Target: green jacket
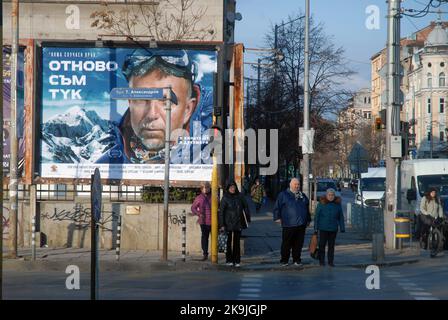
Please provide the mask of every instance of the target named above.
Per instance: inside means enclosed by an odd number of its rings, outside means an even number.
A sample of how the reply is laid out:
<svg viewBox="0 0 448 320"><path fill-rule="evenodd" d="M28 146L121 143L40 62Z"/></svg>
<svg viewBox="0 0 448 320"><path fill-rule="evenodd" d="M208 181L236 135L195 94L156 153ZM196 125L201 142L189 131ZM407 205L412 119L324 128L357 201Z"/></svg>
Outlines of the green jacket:
<svg viewBox="0 0 448 320"><path fill-rule="evenodd" d="M253 201L257 203L261 203L263 199L264 193L264 188L262 184L258 185L258 186L254 184L251 189L251 197Z"/></svg>

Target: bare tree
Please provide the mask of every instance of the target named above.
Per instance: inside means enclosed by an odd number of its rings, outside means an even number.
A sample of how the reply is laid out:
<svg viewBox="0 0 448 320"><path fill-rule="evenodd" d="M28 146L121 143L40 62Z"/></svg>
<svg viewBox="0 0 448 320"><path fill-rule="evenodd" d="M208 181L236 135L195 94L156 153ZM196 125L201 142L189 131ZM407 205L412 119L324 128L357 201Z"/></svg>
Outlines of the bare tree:
<svg viewBox="0 0 448 320"><path fill-rule="evenodd" d="M257 95L257 86L251 81L249 88L251 110L250 114L251 124L254 128L274 128L279 129L279 163L288 165L292 164L298 169L301 151L299 145L299 127L303 126L303 92L304 64L304 20L293 21L303 14L299 14L288 18L289 25L278 29L277 47L284 55L283 61L277 63L270 54L262 61L271 64L274 69L263 68L261 87L260 101L253 100ZM315 158L320 168L319 159L325 157L337 161L337 126L334 120L336 112L344 106L352 93L342 87L343 81L354 74L345 61L343 48L335 46L333 39L325 34L323 24L317 24L311 18L310 29L310 102L311 106L310 123L315 130ZM274 28L265 36L267 46L274 47Z"/></svg>
<svg viewBox="0 0 448 320"><path fill-rule="evenodd" d="M147 37L159 41L188 40L213 40L216 34L216 30L212 24L204 25L203 20L207 12L207 7L199 7L196 0L159 0L156 2L151 2L147 4L129 4L119 10L115 10L110 7L107 2L102 3L102 9L92 13L90 17L93 21L91 26L110 33L110 34L128 37Z"/></svg>

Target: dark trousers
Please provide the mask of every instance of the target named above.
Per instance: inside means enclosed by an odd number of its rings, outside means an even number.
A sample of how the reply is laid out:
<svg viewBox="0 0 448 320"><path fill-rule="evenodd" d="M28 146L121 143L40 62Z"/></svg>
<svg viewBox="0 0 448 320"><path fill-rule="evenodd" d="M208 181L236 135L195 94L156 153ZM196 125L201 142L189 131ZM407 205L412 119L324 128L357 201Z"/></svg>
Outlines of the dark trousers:
<svg viewBox="0 0 448 320"><path fill-rule="evenodd" d="M201 242L202 250L204 255L208 255L208 251L209 237L211 230L211 226L209 225L204 225L200 224L202 236L201 237Z"/></svg>
<svg viewBox="0 0 448 320"><path fill-rule="evenodd" d="M304 241L306 225L302 226L292 227L283 227L282 232L281 257L281 263L289 263L290 252L292 251L293 262L301 263L301 254Z"/></svg>
<svg viewBox="0 0 448 320"><path fill-rule="evenodd" d="M335 243L337 232L324 231L320 230L319 235L319 260L321 264L325 263L325 256L326 246L328 242L328 263L332 264L334 261L334 257Z"/></svg>
<svg viewBox="0 0 448 320"><path fill-rule="evenodd" d="M231 232L227 232L228 237L227 240L226 261L226 263L240 263L240 243L241 231L229 231Z"/></svg>
<svg viewBox="0 0 448 320"><path fill-rule="evenodd" d="M258 213L260 210L262 206L262 203L260 202L261 203L255 202L256 212Z"/></svg>

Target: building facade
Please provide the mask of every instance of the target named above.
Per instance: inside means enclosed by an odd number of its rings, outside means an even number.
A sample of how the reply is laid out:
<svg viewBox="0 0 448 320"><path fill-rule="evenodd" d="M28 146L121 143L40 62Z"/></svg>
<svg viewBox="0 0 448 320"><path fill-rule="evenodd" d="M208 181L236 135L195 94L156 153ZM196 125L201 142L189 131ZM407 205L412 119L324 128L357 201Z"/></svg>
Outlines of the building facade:
<svg viewBox="0 0 448 320"><path fill-rule="evenodd" d="M445 106L447 98L447 92L445 86L445 76L448 72L447 66L448 50L448 45L446 29L448 22L437 21L401 40L401 49L400 56L403 72L401 87L403 94L403 105L400 116L401 120L406 126L407 133L404 140L409 147L406 158L425 158L446 157L446 117ZM379 117L380 111L386 108L385 88L387 75L385 68L387 60L386 47L371 58L372 91L371 95L372 107L372 119Z"/></svg>
<svg viewBox="0 0 448 320"><path fill-rule="evenodd" d="M448 35L441 22L438 22L432 32L429 34L424 46L408 58L406 84L405 98L402 115L402 120L410 124L411 140L411 152L410 156L413 158L446 158L448 149L447 138L448 129L447 127L448 113L446 109L448 97L448 84L446 78L448 74Z"/></svg>

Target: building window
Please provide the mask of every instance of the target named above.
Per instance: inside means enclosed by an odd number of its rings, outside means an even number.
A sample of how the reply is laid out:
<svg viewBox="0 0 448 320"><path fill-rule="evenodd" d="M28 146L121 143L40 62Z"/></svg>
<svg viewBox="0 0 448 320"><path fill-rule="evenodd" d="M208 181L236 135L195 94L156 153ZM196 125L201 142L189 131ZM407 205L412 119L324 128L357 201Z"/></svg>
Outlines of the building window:
<svg viewBox="0 0 448 320"><path fill-rule="evenodd" d="M365 96L364 98L364 104L368 103L367 102L367 98Z"/></svg>
<svg viewBox="0 0 448 320"><path fill-rule="evenodd" d="M431 113L431 98L428 98L427 103L428 114L429 113Z"/></svg>
<svg viewBox="0 0 448 320"><path fill-rule="evenodd" d="M445 85L445 73L441 72L439 75L439 87L444 87Z"/></svg>
<svg viewBox="0 0 448 320"><path fill-rule="evenodd" d="M369 105L371 102L371 98L369 96L368 101Z"/></svg>
<svg viewBox="0 0 448 320"><path fill-rule="evenodd" d="M433 74L429 73L427 75L427 86L428 88L432 88L432 75Z"/></svg>
<svg viewBox="0 0 448 320"><path fill-rule="evenodd" d="M431 141L431 132L428 132L427 135L427 140L430 141Z"/></svg>
<svg viewBox="0 0 448 320"><path fill-rule="evenodd" d="M442 131L440 131L440 141L442 141L443 143L444 139L444 132Z"/></svg>
<svg viewBox="0 0 448 320"><path fill-rule="evenodd" d="M440 104L440 108L439 112L441 113L444 113L444 108L445 100L444 98L440 98L440 102L439 106Z"/></svg>

